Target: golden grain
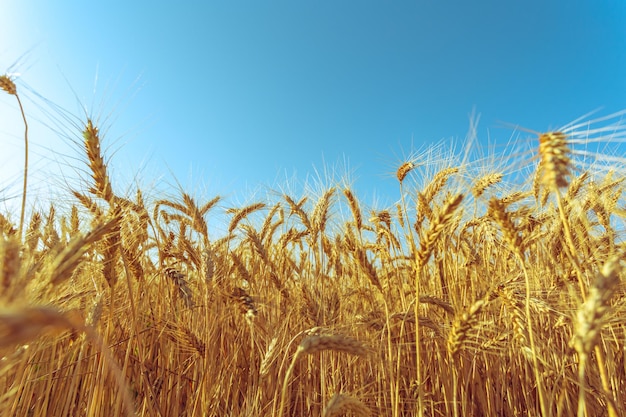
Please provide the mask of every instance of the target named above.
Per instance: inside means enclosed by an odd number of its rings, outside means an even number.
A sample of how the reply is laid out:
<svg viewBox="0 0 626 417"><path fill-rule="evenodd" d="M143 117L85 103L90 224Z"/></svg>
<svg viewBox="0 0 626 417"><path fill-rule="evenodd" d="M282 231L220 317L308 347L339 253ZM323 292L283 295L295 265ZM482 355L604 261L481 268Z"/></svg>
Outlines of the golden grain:
<svg viewBox="0 0 626 417"><path fill-rule="evenodd" d="M9 76L5 74L0 76L0 88L8 94L16 96L17 92L17 91L15 83Z"/></svg>
<svg viewBox="0 0 626 417"><path fill-rule="evenodd" d="M503 173L491 173L479 178L475 181L471 191L475 198L480 198L486 189L500 182L503 177Z"/></svg>
<svg viewBox="0 0 626 417"><path fill-rule="evenodd" d="M94 183L90 191L94 195L103 199L111 204L114 202L114 196L107 171L106 165L103 159L101 149L101 142L98 128L94 126L90 118L86 124L83 133L85 148L87 154L89 166L91 170Z"/></svg>
<svg viewBox="0 0 626 417"><path fill-rule="evenodd" d="M424 173L435 173L422 189L408 189L406 178L417 166L411 161L398 168L400 200L376 209L344 184L332 185L316 198L274 193L260 203L224 210L219 196L204 202L177 190L175 199L156 196L118 196L113 192L98 130L88 118L83 132L91 179L86 190L71 191L69 202L54 201L47 213L34 206L23 237L15 213L0 214L0 415L233 415L469 415L624 415L626 410L620 401L626 374L623 364L624 338L621 318L626 314L619 262L626 259L623 235L625 171L615 157L612 164L581 167L575 157L586 137L582 121L539 136L539 167L522 178L508 167L481 160L441 169L442 160L423 158ZM590 138L626 138L621 112L611 115L613 124L589 130ZM484 174L454 181L457 172ZM341 186L343 202L334 200ZM267 216L253 214L267 206ZM446 156L446 166L456 159ZM349 208L349 219L340 217Z"/></svg>
<svg viewBox="0 0 626 417"><path fill-rule="evenodd" d="M261 209L265 208L265 203L255 203L246 207L236 210L234 215L229 225L228 230L229 233L232 233L240 222L252 213Z"/></svg>
<svg viewBox="0 0 626 417"><path fill-rule="evenodd" d="M398 169L396 173L397 178L400 183L402 183L408 173L416 167L416 166L413 162L407 161L402 164Z"/></svg>

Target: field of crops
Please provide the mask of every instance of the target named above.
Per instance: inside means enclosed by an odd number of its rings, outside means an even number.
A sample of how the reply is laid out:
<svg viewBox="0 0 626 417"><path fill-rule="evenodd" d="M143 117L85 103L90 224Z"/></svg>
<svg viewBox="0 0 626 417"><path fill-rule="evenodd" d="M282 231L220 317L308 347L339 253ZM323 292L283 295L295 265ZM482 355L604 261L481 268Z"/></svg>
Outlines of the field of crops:
<svg viewBox="0 0 626 417"><path fill-rule="evenodd" d="M385 209L367 209L350 186L338 182L317 193L299 195L280 194L242 207L230 207L219 195L200 198L181 192L177 199L137 191L132 195L119 195L112 184L102 152L100 132L92 120L84 120L82 135L90 188L66 191L69 204L0 215L0 416L9 416L441 416L617 416L626 414L626 300L623 283L626 166L618 155L581 156L580 145L624 140L626 128L622 112L535 135L532 150L504 158L505 164L448 157L436 152L409 159L396 168L401 201ZM20 98L10 77L1 76L0 85L4 93ZM209 226L219 220L223 226L216 230Z"/></svg>

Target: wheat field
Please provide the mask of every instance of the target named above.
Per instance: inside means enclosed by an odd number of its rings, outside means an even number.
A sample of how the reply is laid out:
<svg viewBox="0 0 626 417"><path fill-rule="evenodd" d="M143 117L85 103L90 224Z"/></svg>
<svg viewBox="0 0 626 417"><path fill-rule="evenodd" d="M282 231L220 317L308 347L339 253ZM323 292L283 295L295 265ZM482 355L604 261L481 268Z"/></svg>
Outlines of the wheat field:
<svg viewBox="0 0 626 417"><path fill-rule="evenodd" d="M626 300L623 283L626 166L618 155L595 153L593 163L579 145L624 140L626 132L621 112L586 122L578 121L551 132L536 132L531 150L504 158L504 164L488 159L466 160L432 156L410 158L397 166L398 204L385 209L367 209L351 187L338 182L315 194L293 195L281 194L241 207L228 207L219 195L201 199L181 191L178 199L145 194L139 189L132 195L121 195L111 183L98 125L84 119L82 135L89 188L66 191L71 204L27 212L0 214L0 416L540 416L626 416ZM0 77L2 91L20 100L15 84L7 75ZM23 195L26 202L28 168L25 164ZM223 227L213 231L214 219L221 219Z"/></svg>

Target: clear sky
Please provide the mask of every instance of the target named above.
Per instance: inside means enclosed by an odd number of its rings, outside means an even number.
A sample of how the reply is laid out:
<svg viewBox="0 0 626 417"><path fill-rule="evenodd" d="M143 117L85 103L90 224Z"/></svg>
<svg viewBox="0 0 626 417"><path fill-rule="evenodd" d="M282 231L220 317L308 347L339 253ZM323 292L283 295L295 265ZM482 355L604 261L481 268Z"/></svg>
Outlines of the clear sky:
<svg viewBox="0 0 626 417"><path fill-rule="evenodd" d="M115 189L120 193L132 188L136 176L144 188L175 185L178 180L189 192L210 197L219 193L245 203L255 190L280 187L314 178L325 170L349 171L359 197L390 205L400 196L393 172L411 151L446 138L464 139L472 110L481 114L478 136L481 141L507 142L513 131L499 127L502 120L540 131L556 127L601 106L604 114L626 108L626 4L623 0L429 1L213 1L195 2L2 0L0 19L0 70L21 73L17 81L31 119L33 194L45 192L85 169L73 140L81 139L71 122L42 102L38 93L80 121L83 105L106 132L104 141ZM19 190L23 152L22 125L13 97L0 93L0 189Z"/></svg>

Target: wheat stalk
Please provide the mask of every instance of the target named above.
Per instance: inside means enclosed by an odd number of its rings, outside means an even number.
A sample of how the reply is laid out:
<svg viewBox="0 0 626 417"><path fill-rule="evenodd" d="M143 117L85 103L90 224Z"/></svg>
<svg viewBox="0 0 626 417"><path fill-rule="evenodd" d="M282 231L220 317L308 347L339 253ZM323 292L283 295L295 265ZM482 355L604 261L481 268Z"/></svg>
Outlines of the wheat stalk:
<svg viewBox="0 0 626 417"><path fill-rule="evenodd" d="M19 344L29 343L45 334L57 334L67 331L75 331L84 332L97 347L108 363L109 370L113 375L118 386L125 408L127 416L134 416L133 403L123 374L115 362L109 349L99 336L88 326L84 325L77 312L62 312L52 307L24 307L19 308L0 309L0 348L10 347Z"/></svg>
<svg viewBox="0 0 626 417"><path fill-rule="evenodd" d="M5 74L0 76L0 88L10 95L14 95L18 103L18 104L25 128L24 134L25 150L23 183L21 207L19 227L18 228L18 235L22 240L22 234L25 216L25 211L27 191L28 168L29 148L28 134L29 128L22 103L15 84L13 80L7 75Z"/></svg>

